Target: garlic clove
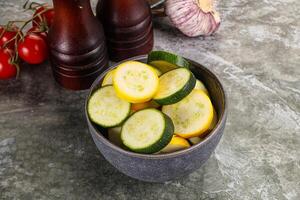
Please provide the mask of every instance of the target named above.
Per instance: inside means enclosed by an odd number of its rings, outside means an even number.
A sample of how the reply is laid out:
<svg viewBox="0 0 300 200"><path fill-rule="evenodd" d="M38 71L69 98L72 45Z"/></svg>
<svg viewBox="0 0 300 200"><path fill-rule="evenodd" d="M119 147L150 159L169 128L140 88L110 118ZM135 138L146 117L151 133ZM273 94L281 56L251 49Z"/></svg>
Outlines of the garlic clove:
<svg viewBox="0 0 300 200"><path fill-rule="evenodd" d="M213 34L218 28L220 24L220 17L218 13L213 9L213 0L166 0L166 13L169 17L172 22L181 32L190 37L195 37L201 35L207 36Z"/></svg>
<svg viewBox="0 0 300 200"><path fill-rule="evenodd" d="M202 10L203 12L207 13L213 11L213 1L211 0L197 0L198 7L199 6Z"/></svg>
<svg viewBox="0 0 300 200"><path fill-rule="evenodd" d="M211 13L214 17L214 18L217 23L221 23L219 22L221 21L219 13L215 11L212 11Z"/></svg>

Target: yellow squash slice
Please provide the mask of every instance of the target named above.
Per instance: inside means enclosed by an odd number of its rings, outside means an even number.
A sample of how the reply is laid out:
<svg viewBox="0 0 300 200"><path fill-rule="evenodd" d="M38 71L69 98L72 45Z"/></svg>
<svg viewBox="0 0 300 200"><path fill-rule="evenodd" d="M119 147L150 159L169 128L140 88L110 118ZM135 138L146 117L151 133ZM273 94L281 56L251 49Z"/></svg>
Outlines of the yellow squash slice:
<svg viewBox="0 0 300 200"><path fill-rule="evenodd" d="M102 86L111 85L113 84L113 77L115 70L112 70L108 72L105 76L102 83Z"/></svg>
<svg viewBox="0 0 300 200"><path fill-rule="evenodd" d="M147 101L149 102L141 103L132 104L131 109L131 110L135 112L143 109L150 108L158 108L161 106L154 101Z"/></svg>
<svg viewBox="0 0 300 200"><path fill-rule="evenodd" d="M200 80L196 80L196 84L194 89L196 89L203 90L208 96L209 94L209 93L206 87L205 86Z"/></svg>
<svg viewBox="0 0 300 200"><path fill-rule="evenodd" d="M169 153L185 149L190 147L191 146L187 140L181 137L177 136L173 136L173 137L169 144L159 152L162 153Z"/></svg>
<svg viewBox="0 0 300 200"><path fill-rule="evenodd" d="M145 102L150 101L157 91L158 89L159 81L158 76L155 70L150 66L146 64L140 62L134 61L128 61L119 65L116 69L113 80L113 84L117 94L121 98L132 103L141 103Z"/></svg>
<svg viewBox="0 0 300 200"><path fill-rule="evenodd" d="M208 130L199 137L195 137L187 139L194 145L197 144L203 141L208 134L214 129L218 121L218 117L216 112L214 108L213 111L213 119Z"/></svg>
<svg viewBox="0 0 300 200"><path fill-rule="evenodd" d="M180 136L184 138L190 138L200 136L206 132L209 128L213 119L213 107L211 102L208 96L201 90L193 90L188 96L179 102L171 105L163 106L162 111L169 116L172 120L174 124L175 128L175 134Z"/></svg>

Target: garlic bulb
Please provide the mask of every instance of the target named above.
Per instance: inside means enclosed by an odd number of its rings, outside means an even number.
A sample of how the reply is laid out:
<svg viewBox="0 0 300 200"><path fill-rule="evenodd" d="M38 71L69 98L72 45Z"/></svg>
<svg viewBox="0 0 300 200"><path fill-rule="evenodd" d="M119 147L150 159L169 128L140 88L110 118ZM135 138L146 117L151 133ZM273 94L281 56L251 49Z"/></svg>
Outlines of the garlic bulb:
<svg viewBox="0 0 300 200"><path fill-rule="evenodd" d="M201 35L208 36L215 32L218 28L220 24L220 19L219 15L213 8L213 0L167 0L165 7L167 16L168 15L172 22L181 32L190 37L193 37Z"/></svg>

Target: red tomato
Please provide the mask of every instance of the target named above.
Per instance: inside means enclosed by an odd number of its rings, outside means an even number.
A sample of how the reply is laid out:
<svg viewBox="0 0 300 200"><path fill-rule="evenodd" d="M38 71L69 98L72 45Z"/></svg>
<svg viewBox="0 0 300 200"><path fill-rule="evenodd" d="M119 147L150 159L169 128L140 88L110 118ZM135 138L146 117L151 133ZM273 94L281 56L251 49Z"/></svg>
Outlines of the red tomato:
<svg viewBox="0 0 300 200"><path fill-rule="evenodd" d="M45 40L46 43L47 41L47 32L43 31L41 27L35 26L34 26L28 30L27 33L28 34L33 33L40 36L41 37Z"/></svg>
<svg viewBox="0 0 300 200"><path fill-rule="evenodd" d="M11 30L6 30L2 27L1 33L0 36L1 37L0 40L0 47L3 47L4 44L12 39L16 36L18 32L18 28L11 28ZM15 49L15 40L13 40L7 44L6 47L13 50ZM16 38L19 39L19 37Z"/></svg>
<svg viewBox="0 0 300 200"><path fill-rule="evenodd" d="M26 62L30 64L39 64L43 62L47 59L48 55L48 48L47 44L43 38L38 35L32 33L27 35L24 38L24 40L20 41L18 45L18 49L19 57Z"/></svg>
<svg viewBox="0 0 300 200"><path fill-rule="evenodd" d="M42 25L46 23L46 25L50 28L53 23L54 17L54 13L55 15L54 9L47 6L41 6L35 11L34 15L35 17L32 22L33 26L38 26ZM40 17L35 15L39 14L37 13L41 13L42 11L43 13L41 15ZM46 10L44 9L49 9L48 11L45 11Z"/></svg>
<svg viewBox="0 0 300 200"><path fill-rule="evenodd" d="M7 48L1 48L0 51L0 79L7 79L11 78L16 77L17 73L17 70L16 65L11 63L12 57L13 59L14 54L12 50Z"/></svg>

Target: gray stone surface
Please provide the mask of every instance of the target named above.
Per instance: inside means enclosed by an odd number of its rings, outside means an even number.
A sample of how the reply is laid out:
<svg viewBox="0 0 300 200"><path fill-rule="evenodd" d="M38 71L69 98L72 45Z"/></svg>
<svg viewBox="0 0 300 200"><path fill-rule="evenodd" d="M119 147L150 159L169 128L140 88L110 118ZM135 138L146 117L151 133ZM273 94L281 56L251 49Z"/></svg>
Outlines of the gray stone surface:
<svg viewBox="0 0 300 200"><path fill-rule="evenodd" d="M235 199L300 200L300 45L299 0L280 0L276 1L262 0L224 0L217 3L223 22L220 29L212 38L186 38L171 26L167 19L155 21L155 48L173 51L195 60L211 68L222 80L227 90L229 99L229 116L225 134L215 153L202 168L183 179L162 184L143 183L126 177L110 166L98 152L88 132L83 110L84 99L87 92L70 92L58 87L52 78L49 63L38 66L22 65L21 79L14 81L0 81L0 199L151 199L225 199ZM15 19L28 16L21 11L22 1L13 0L9 1L0 0L0 24L4 23L9 19Z"/></svg>

